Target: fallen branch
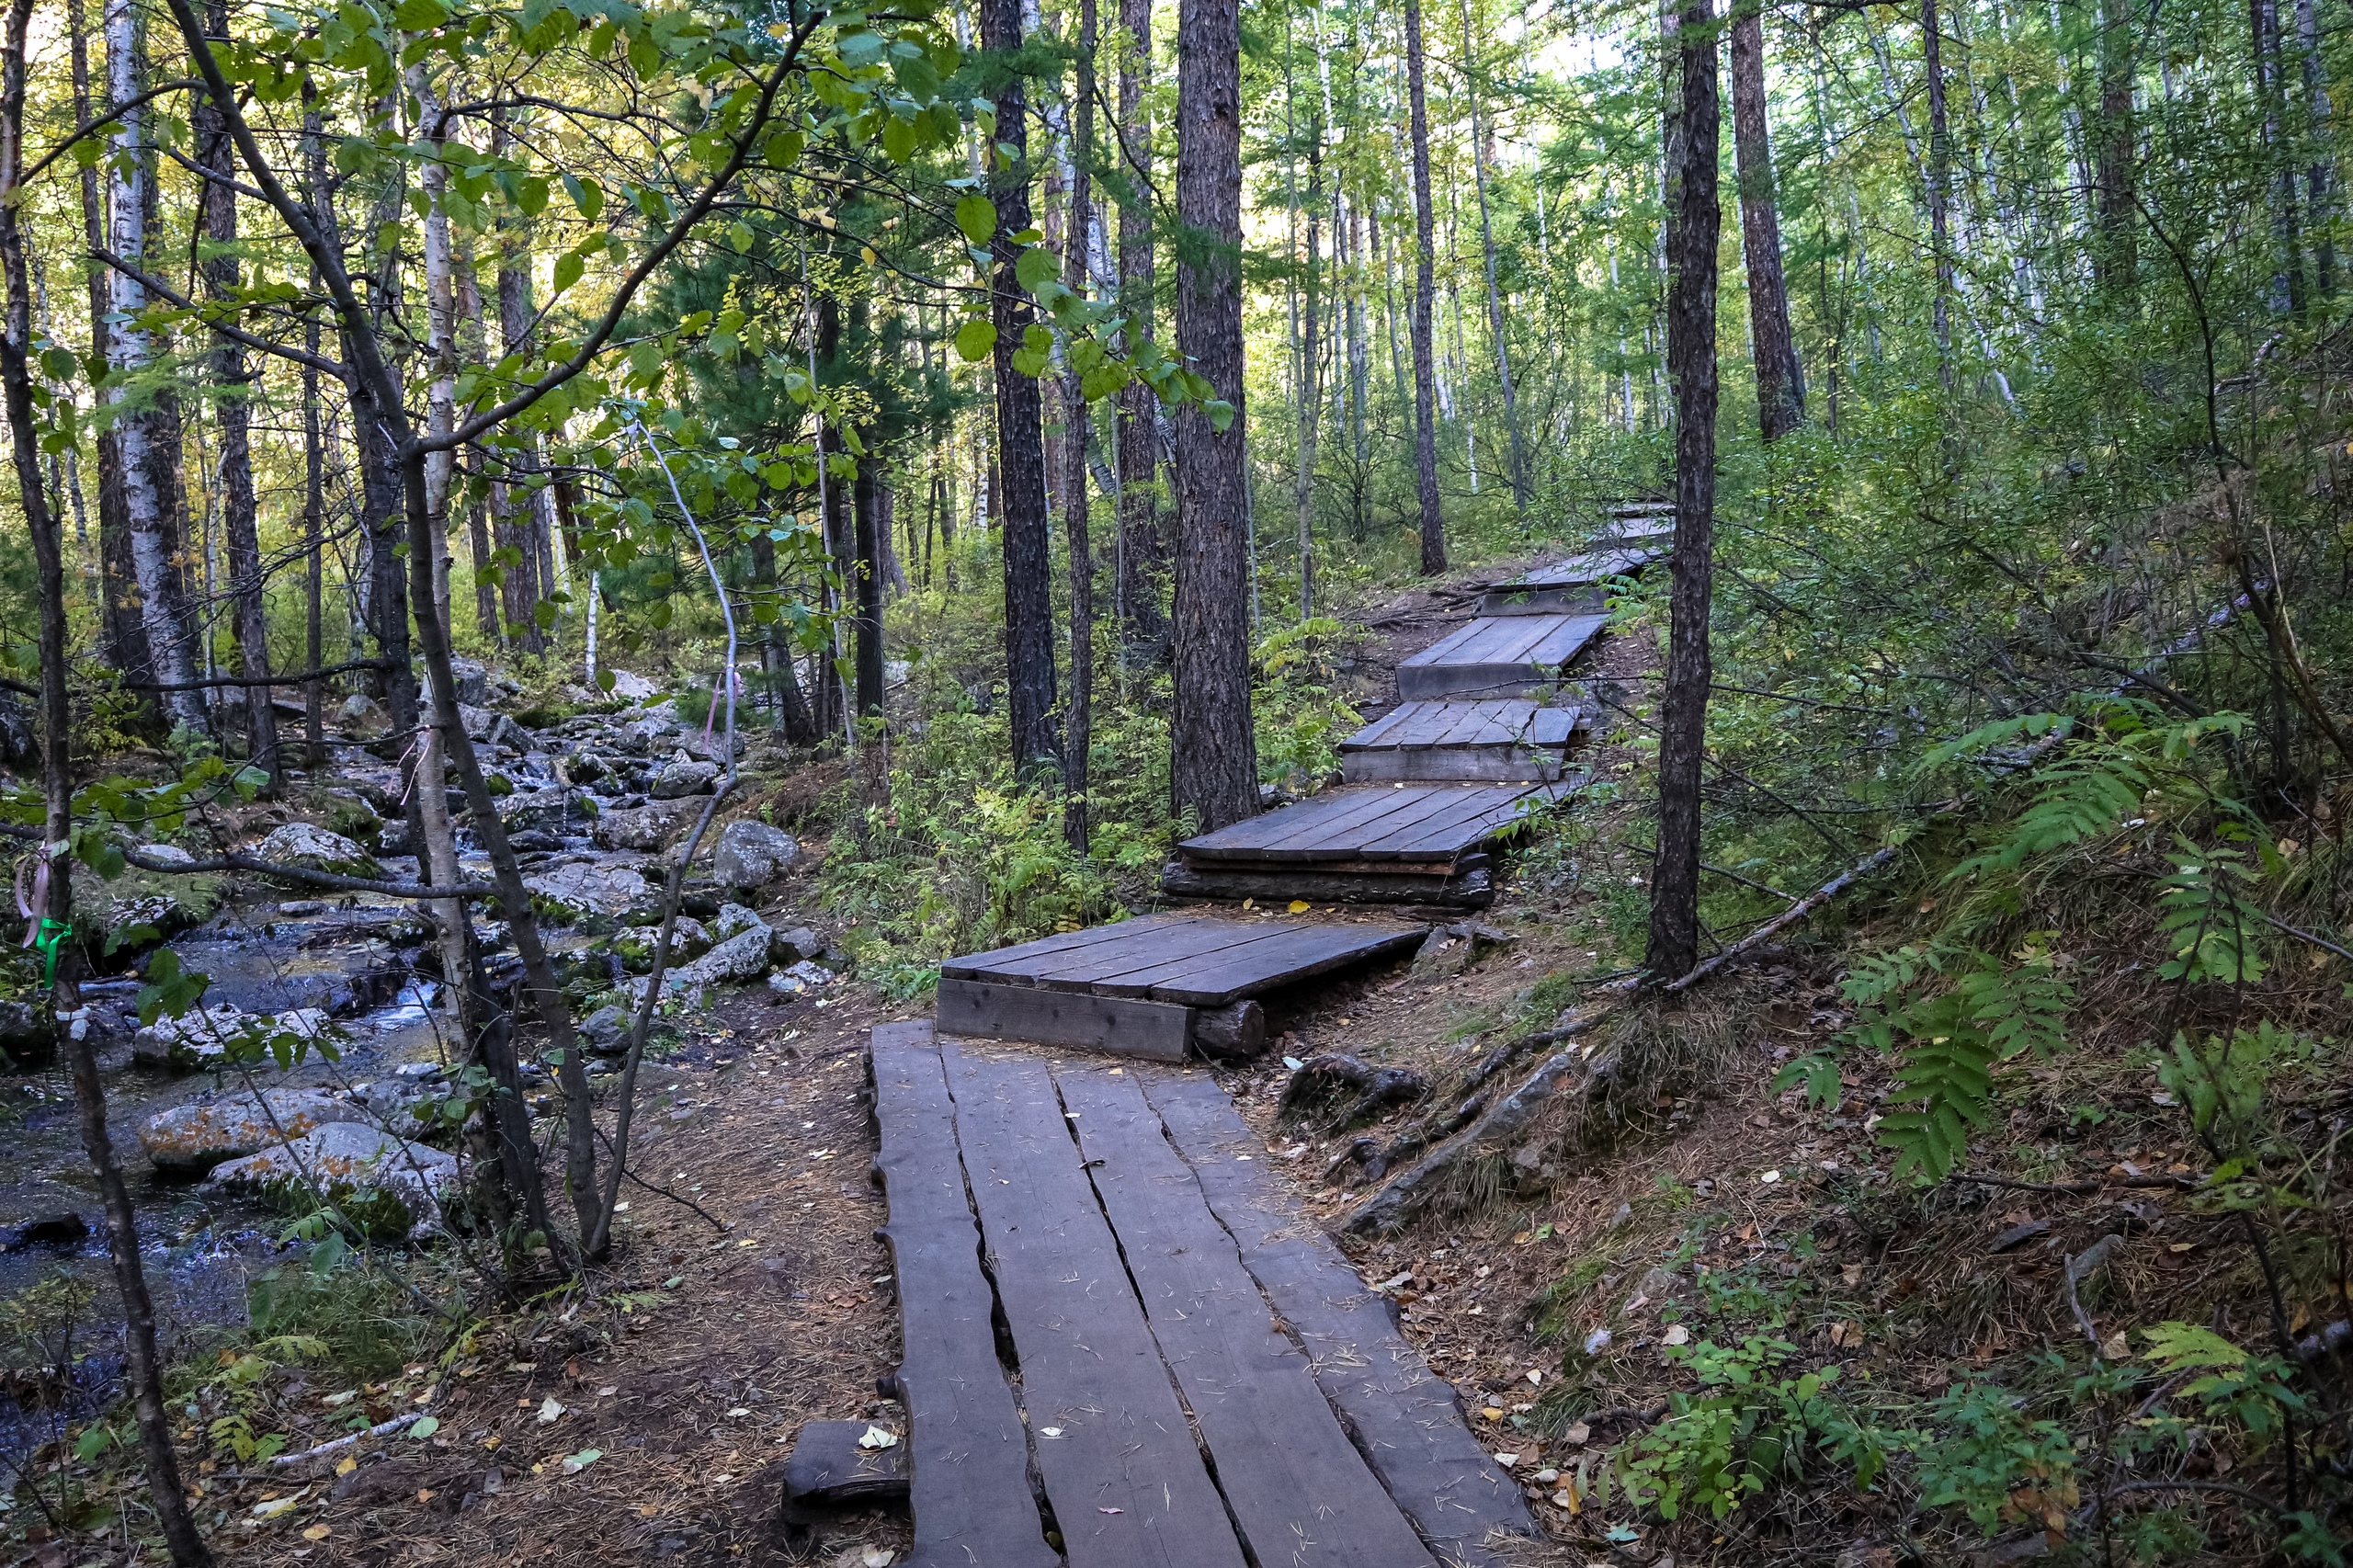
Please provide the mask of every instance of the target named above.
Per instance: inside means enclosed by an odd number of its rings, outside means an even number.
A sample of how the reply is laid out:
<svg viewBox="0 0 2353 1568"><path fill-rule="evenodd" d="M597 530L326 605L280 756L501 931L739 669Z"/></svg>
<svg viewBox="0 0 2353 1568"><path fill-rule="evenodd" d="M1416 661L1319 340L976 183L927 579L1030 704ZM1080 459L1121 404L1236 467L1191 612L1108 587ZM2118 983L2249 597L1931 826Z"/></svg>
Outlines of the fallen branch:
<svg viewBox="0 0 2353 1568"><path fill-rule="evenodd" d="M274 1456L266 1462L270 1469L282 1469L326 1456L355 1446L364 1439L389 1435L407 1428L425 1417L427 1412L419 1410L404 1415L296 1453Z"/></svg>
<svg viewBox="0 0 2353 1568"><path fill-rule="evenodd" d="M1550 1057L1506 1096L1481 1113L1470 1125L1432 1150L1361 1202L1339 1226L1346 1233L1364 1235L1398 1227L1420 1209L1436 1192L1442 1178L1461 1160L1495 1153L1523 1131L1564 1085L1581 1074L1586 1094L1603 1088L1614 1075L1615 1057L1588 1064L1584 1053L1563 1051Z"/></svg>

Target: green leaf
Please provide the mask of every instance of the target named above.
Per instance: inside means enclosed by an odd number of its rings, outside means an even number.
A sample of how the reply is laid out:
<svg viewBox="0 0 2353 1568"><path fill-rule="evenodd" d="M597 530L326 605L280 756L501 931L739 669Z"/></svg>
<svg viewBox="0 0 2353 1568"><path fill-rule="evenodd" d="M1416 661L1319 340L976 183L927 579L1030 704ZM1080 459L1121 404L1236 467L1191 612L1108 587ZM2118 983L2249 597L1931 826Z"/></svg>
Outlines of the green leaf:
<svg viewBox="0 0 2353 1568"><path fill-rule="evenodd" d="M977 320L968 320L959 327L954 339L956 349L961 358L968 363L975 363L988 357L992 352L997 339L997 330L992 323Z"/></svg>
<svg viewBox="0 0 2353 1568"><path fill-rule="evenodd" d="M604 203L604 193L600 185L593 179L585 180L566 173L563 176L563 183L567 193L584 218L592 222L598 217Z"/></svg>
<svg viewBox="0 0 2353 1568"><path fill-rule="evenodd" d="M609 694L617 686L617 677L613 670L607 668L598 670L596 679L598 690Z"/></svg>
<svg viewBox="0 0 2353 1568"><path fill-rule="evenodd" d="M439 1430L440 1423L438 1417L429 1415L421 1418L409 1428L409 1436L414 1439L420 1440L430 1438Z"/></svg>
<svg viewBox="0 0 2353 1568"><path fill-rule="evenodd" d="M426 31L439 27L449 18L449 11L437 0L403 0L393 12L393 19L401 28L413 32Z"/></svg>
<svg viewBox="0 0 2353 1568"><path fill-rule="evenodd" d="M2237 1368L2245 1364L2249 1353L2207 1328L2182 1322L2165 1322L2143 1330L2152 1346L2144 1358L2159 1363L2168 1372L2208 1368Z"/></svg>
<svg viewBox="0 0 2353 1568"><path fill-rule="evenodd" d="M970 244L975 246L987 246L995 233L998 217L994 201L980 194L968 194L958 199L954 214L957 226Z"/></svg>
<svg viewBox="0 0 2353 1568"><path fill-rule="evenodd" d="M756 233L748 224L739 220L732 224L729 230L729 242L738 255L748 255L756 241Z"/></svg>
<svg viewBox="0 0 2353 1568"><path fill-rule="evenodd" d="M1051 251L1042 246L1033 245L1023 250L1016 264L1016 278L1022 288L1034 290L1042 284L1054 278L1060 271L1061 263Z"/></svg>
<svg viewBox="0 0 2353 1568"><path fill-rule="evenodd" d="M1226 432L1233 424L1236 412L1233 404L1223 400L1211 399L1203 404L1203 412L1208 417L1214 431L1220 434Z"/></svg>
<svg viewBox="0 0 2353 1568"><path fill-rule="evenodd" d="M565 252L556 258L553 272L554 291L560 294L573 287L584 273L584 262L580 256L572 252Z"/></svg>
<svg viewBox="0 0 2353 1568"><path fill-rule="evenodd" d="M575 1474L594 1464L604 1456L601 1449L586 1449L566 1457L562 1462L562 1471L567 1475Z"/></svg>

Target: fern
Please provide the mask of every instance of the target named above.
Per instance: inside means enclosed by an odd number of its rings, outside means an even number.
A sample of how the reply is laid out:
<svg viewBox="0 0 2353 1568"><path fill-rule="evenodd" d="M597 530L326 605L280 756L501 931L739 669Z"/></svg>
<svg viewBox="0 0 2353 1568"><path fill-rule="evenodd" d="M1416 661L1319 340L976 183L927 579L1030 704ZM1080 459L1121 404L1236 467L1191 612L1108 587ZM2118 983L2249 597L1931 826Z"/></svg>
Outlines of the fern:
<svg viewBox="0 0 2353 1568"><path fill-rule="evenodd" d="M2158 902L2158 922L2171 947L2172 956L2158 969L2162 977L2193 983L2251 983L2260 979L2267 967L2252 934L2264 919L2236 889L2253 877L2242 852L2218 846L2204 852L2185 838L2178 838L2174 870L2165 880Z"/></svg>

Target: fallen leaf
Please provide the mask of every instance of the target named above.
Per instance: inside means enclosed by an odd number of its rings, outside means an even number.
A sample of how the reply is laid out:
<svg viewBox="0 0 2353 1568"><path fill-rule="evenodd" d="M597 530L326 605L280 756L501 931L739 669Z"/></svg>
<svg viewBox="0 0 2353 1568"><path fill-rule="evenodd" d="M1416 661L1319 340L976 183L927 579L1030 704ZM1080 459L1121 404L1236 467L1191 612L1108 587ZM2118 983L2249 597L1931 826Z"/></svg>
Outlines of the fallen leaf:
<svg viewBox="0 0 2353 1568"><path fill-rule="evenodd" d="M877 1547L866 1547L859 1559L860 1568L888 1568L894 1559L895 1554L892 1550Z"/></svg>
<svg viewBox="0 0 2353 1568"><path fill-rule="evenodd" d="M1781 1172L1776 1168L1763 1172L1758 1178L1761 1183L1768 1184L1778 1183L1781 1178Z"/></svg>
<svg viewBox="0 0 2353 1568"><path fill-rule="evenodd" d="M339 1475L350 1474L358 1467L357 1458L346 1457L335 1466L335 1473Z"/></svg>
<svg viewBox="0 0 2353 1568"><path fill-rule="evenodd" d="M563 1461L562 1468L564 1474L575 1474L595 1463L603 1457L601 1449L588 1449L568 1456Z"/></svg>
<svg viewBox="0 0 2353 1568"><path fill-rule="evenodd" d="M1492 1456L1498 1464L1507 1469L1514 1467L1518 1463L1519 1457L1518 1453L1498 1451Z"/></svg>
<svg viewBox="0 0 2353 1568"><path fill-rule="evenodd" d="M415 1422L409 1429L410 1438L420 1440L431 1437L438 1431L440 1423L438 1417L426 1415ZM552 1419L543 1415L542 1419Z"/></svg>
<svg viewBox="0 0 2353 1568"><path fill-rule="evenodd" d="M1571 1425L1563 1433L1564 1439L1572 1445L1583 1445L1590 1438L1590 1426L1583 1420Z"/></svg>
<svg viewBox="0 0 2353 1568"><path fill-rule="evenodd" d="M1526 1381L1532 1385L1540 1385L1543 1375L1540 1369L1531 1369L1525 1373Z"/></svg>
<svg viewBox="0 0 2353 1568"><path fill-rule="evenodd" d="M537 1419L541 1424L551 1424L565 1414L565 1407L551 1394L545 1398L538 1412Z"/></svg>
<svg viewBox="0 0 2353 1568"><path fill-rule="evenodd" d="M1058 1426L1049 1426L1040 1429L1040 1437L1051 1439L1058 1439L1063 1436L1063 1429Z"/></svg>
<svg viewBox="0 0 2353 1568"><path fill-rule="evenodd" d="M1301 900L1294 900L1288 906L1288 912L1294 915L1306 913L1312 908L1308 902Z"/></svg>
<svg viewBox="0 0 2353 1568"><path fill-rule="evenodd" d="M309 1527L301 1532L303 1539L313 1541L326 1540L331 1534L331 1528L325 1525L321 1524Z"/></svg>
<svg viewBox="0 0 2353 1568"><path fill-rule="evenodd" d="M877 1426L870 1425L858 1441L858 1448L871 1451L880 1451L897 1446L900 1440L896 1435Z"/></svg>
<svg viewBox="0 0 2353 1568"><path fill-rule="evenodd" d="M1125 1513L1122 1508L1111 1506L1098 1506L1098 1513L1108 1516L1117 1516Z"/></svg>
<svg viewBox="0 0 2353 1568"><path fill-rule="evenodd" d="M1688 1343L1690 1337L1687 1325L1677 1324L1668 1327L1663 1336L1663 1343L1671 1346L1678 1346Z"/></svg>

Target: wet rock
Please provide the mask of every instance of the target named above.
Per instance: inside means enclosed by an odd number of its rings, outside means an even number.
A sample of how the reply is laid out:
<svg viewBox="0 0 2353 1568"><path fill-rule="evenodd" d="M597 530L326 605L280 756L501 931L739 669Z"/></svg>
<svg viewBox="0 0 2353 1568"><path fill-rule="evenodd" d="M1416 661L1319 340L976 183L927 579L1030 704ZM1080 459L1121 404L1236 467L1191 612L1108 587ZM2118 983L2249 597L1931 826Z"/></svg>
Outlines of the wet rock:
<svg viewBox="0 0 2353 1568"><path fill-rule="evenodd" d="M490 740L501 716L494 711L482 707L470 705L460 699L459 715L461 726L469 739L477 742L486 742Z"/></svg>
<svg viewBox="0 0 2353 1568"><path fill-rule="evenodd" d="M274 830L254 851L261 858L275 863L357 877L374 878L381 876L381 868L359 845L342 835L310 824L291 823Z"/></svg>
<svg viewBox="0 0 2353 1568"><path fill-rule="evenodd" d="M195 858L187 849L176 845L159 843L142 846L140 851L145 859L157 865L174 867L184 867L193 864Z"/></svg>
<svg viewBox="0 0 2353 1568"><path fill-rule="evenodd" d="M648 792L656 800L673 800L710 793L722 770L716 763L703 761L681 760L673 762L661 768L653 778Z"/></svg>
<svg viewBox="0 0 2353 1568"><path fill-rule="evenodd" d="M797 840L781 830L759 822L741 820L729 824L722 833L713 857L713 875L721 885L736 888L758 888L766 885L796 863L801 854Z"/></svg>
<svg viewBox="0 0 2353 1568"><path fill-rule="evenodd" d="M648 885L643 876L632 867L582 861L561 866L525 878L525 885L535 900L561 920L575 921L592 915L616 916L647 897Z"/></svg>
<svg viewBox="0 0 2353 1568"><path fill-rule="evenodd" d="M91 1228L80 1214L69 1211L29 1218L14 1224L0 1226L0 1253L20 1252L38 1246L69 1246L76 1244L88 1237Z"/></svg>
<svg viewBox="0 0 2353 1568"><path fill-rule="evenodd" d="M244 1157L332 1123L367 1121L369 1109L323 1090L281 1088L226 1096L211 1101L180 1106L152 1117L139 1131L140 1142L158 1171L177 1175L198 1175L229 1160Z"/></svg>
<svg viewBox="0 0 2353 1568"><path fill-rule="evenodd" d="M674 967L701 955L712 946L712 937L699 920L681 914L674 925L668 964ZM650 970L660 937L660 923L657 911L655 919L617 939L616 947L628 965L634 970Z"/></svg>
<svg viewBox="0 0 2353 1568"><path fill-rule="evenodd" d="M510 748L519 755L529 753L536 743L531 732L511 715L501 714L496 717L488 738L491 744Z"/></svg>
<svg viewBox="0 0 2353 1568"><path fill-rule="evenodd" d="M48 1006L25 1000L0 1000L0 1057L15 1064L30 1065L47 1062L54 1050L56 1035L53 1015Z"/></svg>
<svg viewBox="0 0 2353 1568"><path fill-rule="evenodd" d="M657 851L666 846L674 835L681 829L692 808L675 801L653 801L631 810L607 811L597 816L591 833L593 841L602 847L618 850Z"/></svg>
<svg viewBox="0 0 2353 1568"><path fill-rule="evenodd" d="M374 1236L395 1238L417 1229L439 1229L439 1197L457 1184L460 1165L453 1155L361 1124L339 1123L325 1125L289 1142L217 1166L205 1184L227 1192L264 1198L301 1210L313 1206L321 1193Z"/></svg>
<svg viewBox="0 0 2353 1568"><path fill-rule="evenodd" d="M222 1060L231 1040L252 1032L267 1040L283 1032L310 1042L333 1037L324 1010L304 1006L276 1015L248 1014L233 1004L222 1003L190 1011L177 1017L158 1017L154 1024L141 1028L133 1037L132 1060L137 1066L186 1071Z"/></svg>
<svg viewBox="0 0 2353 1568"><path fill-rule="evenodd" d="M448 1128L440 1113L442 1096L438 1081L432 1077L395 1077L355 1084L350 1087L350 1100L365 1113L360 1119L405 1138L419 1138ZM433 1063L414 1064L431 1068Z"/></svg>
<svg viewBox="0 0 2353 1568"><path fill-rule="evenodd" d="M497 801L498 815L510 833L540 830L558 835L580 830L595 821L597 812L592 798L586 792L558 787L512 794Z"/></svg>
<svg viewBox="0 0 2353 1568"><path fill-rule="evenodd" d="M586 785L604 778L611 769L605 760L593 752L585 750L566 756L558 761L557 770L560 777L575 785Z"/></svg>

